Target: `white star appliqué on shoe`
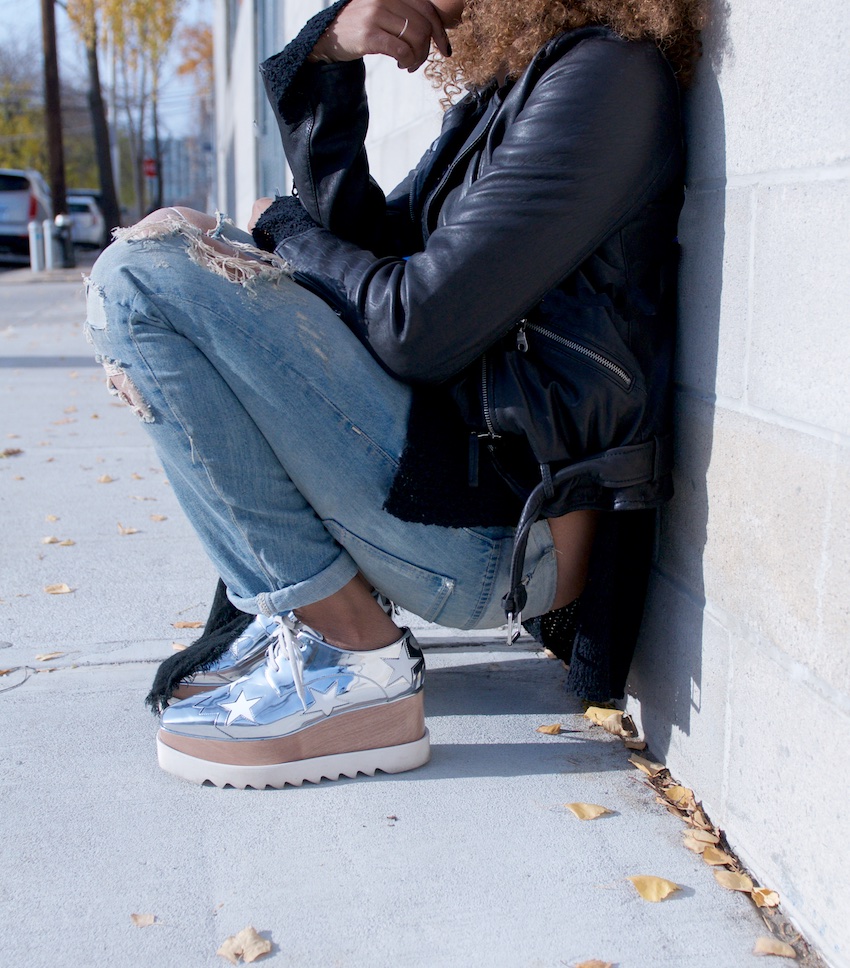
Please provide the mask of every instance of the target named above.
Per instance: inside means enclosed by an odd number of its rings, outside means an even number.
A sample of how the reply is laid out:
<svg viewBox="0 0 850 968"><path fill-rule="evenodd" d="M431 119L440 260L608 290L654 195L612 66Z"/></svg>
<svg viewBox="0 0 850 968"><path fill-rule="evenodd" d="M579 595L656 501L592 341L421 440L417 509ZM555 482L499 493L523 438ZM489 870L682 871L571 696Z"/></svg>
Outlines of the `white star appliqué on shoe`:
<svg viewBox="0 0 850 968"><path fill-rule="evenodd" d="M389 686L400 678L409 684L413 683L413 671L420 660L418 656L414 657L410 656L406 646L402 646L399 657L390 659L382 656L382 660L390 667L393 673L392 677L388 680L385 686Z"/></svg>
<svg viewBox="0 0 850 968"><path fill-rule="evenodd" d="M339 681L333 681L330 687L326 691L321 692L314 688L310 687L310 692L316 707L322 711L328 717L337 706L345 705L346 701L345 697L338 696L339 685Z"/></svg>
<svg viewBox="0 0 850 968"><path fill-rule="evenodd" d="M225 725L229 727L235 720L241 717L252 722L256 722L252 710L253 705L260 701L260 697L251 700L247 699L243 689L235 702L220 703L219 705L224 709L228 711L228 716Z"/></svg>

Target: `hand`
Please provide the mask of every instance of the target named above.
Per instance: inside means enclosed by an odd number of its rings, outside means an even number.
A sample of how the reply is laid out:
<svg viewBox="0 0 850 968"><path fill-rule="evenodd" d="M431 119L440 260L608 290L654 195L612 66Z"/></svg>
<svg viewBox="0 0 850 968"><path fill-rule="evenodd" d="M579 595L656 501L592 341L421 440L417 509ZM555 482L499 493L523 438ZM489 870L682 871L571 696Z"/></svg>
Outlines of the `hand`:
<svg viewBox="0 0 850 968"><path fill-rule="evenodd" d="M312 53L315 60L336 61L348 61L357 59L367 54L383 54L393 58L400 68L413 72L424 63L429 53L432 39L444 57L450 54L449 41L440 15L430 0L352 0L335 19L316 45Z"/></svg>
<svg viewBox="0 0 850 968"><path fill-rule="evenodd" d="M262 214L275 200L270 197L263 197L254 202L251 215L248 221L247 230L251 232Z"/></svg>

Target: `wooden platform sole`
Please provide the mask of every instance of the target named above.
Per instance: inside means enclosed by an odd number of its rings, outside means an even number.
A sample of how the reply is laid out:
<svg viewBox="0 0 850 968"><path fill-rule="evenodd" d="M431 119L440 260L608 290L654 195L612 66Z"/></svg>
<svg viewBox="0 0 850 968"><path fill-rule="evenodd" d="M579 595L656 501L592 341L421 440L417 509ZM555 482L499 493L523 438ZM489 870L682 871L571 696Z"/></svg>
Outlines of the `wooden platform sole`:
<svg viewBox="0 0 850 968"><path fill-rule="evenodd" d="M425 763L430 757L429 737L424 725L423 696L421 692L403 700L332 716L291 736L265 740L202 740L160 730L157 740L159 765L167 771L196 783L210 782L218 786L281 788L284 784L300 785L303 781L316 782L323 778L335 779L342 775L353 776L360 772L371 776L378 770L391 773L412 769Z"/></svg>

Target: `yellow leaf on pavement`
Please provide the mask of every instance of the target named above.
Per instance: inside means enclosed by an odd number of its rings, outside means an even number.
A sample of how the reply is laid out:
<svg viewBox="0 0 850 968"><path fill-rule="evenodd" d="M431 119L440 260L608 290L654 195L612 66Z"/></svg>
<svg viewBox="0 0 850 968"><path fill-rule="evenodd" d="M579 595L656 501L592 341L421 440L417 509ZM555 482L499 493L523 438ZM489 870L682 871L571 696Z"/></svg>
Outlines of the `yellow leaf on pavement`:
<svg viewBox="0 0 850 968"><path fill-rule="evenodd" d="M684 846L691 851L702 854L709 846L716 845L719 841L719 837L715 834L709 832L696 829L692 829L687 831L683 839Z"/></svg>
<svg viewBox="0 0 850 968"><path fill-rule="evenodd" d="M220 956L225 958L232 964L236 965L241 957L243 962L250 963L267 954L272 950L272 943L260 935L253 927L249 926L242 930L237 935L228 937L216 952Z"/></svg>
<svg viewBox="0 0 850 968"><path fill-rule="evenodd" d="M751 894L754 901L758 907L776 907L780 902L780 897L778 893L767 888L759 887L752 890Z"/></svg>
<svg viewBox="0 0 850 968"><path fill-rule="evenodd" d="M734 864L734 858L724 851L714 846L707 845L702 853L702 856L705 862L713 866Z"/></svg>
<svg viewBox="0 0 850 968"><path fill-rule="evenodd" d="M53 514L49 514L45 516L45 521L50 522L56 522L60 520L59 517Z"/></svg>
<svg viewBox="0 0 850 968"><path fill-rule="evenodd" d="M665 768L662 764L655 762L649 760L636 754L629 756L629 762L646 774L652 778L662 772Z"/></svg>
<svg viewBox="0 0 850 968"><path fill-rule="evenodd" d="M663 789L664 796L672 803L680 809L686 810L695 806L694 794L692 790L678 785L674 785Z"/></svg>
<svg viewBox="0 0 850 968"><path fill-rule="evenodd" d="M773 955L795 959L797 957L796 952L792 946L776 938L768 936L762 936L757 939L753 951L754 954L763 955Z"/></svg>
<svg viewBox="0 0 850 968"><path fill-rule="evenodd" d="M649 875L638 875L627 878L635 887L642 898L647 901L658 902L680 889L680 885L666 879Z"/></svg>
<svg viewBox="0 0 850 968"><path fill-rule="evenodd" d="M575 965L574 968L613 968L613 963L604 961L597 959L593 959L584 961Z"/></svg>
<svg viewBox="0 0 850 968"><path fill-rule="evenodd" d="M133 923L138 927L144 927L153 925L156 919L155 915L150 913L140 914L133 913L130 916Z"/></svg>
<svg viewBox="0 0 850 968"><path fill-rule="evenodd" d="M59 657L65 654L60 651L51 652L42 654L38 654L34 657L38 661L48 661Z"/></svg>
<svg viewBox="0 0 850 968"><path fill-rule="evenodd" d="M561 731L561 724L557 723L554 724L538 726L535 731L541 733L549 735L558 735Z"/></svg>
<svg viewBox="0 0 850 968"><path fill-rule="evenodd" d="M66 583L58 583L45 586L44 591L49 594L56 595L71 593L73 591Z"/></svg>
<svg viewBox="0 0 850 968"><path fill-rule="evenodd" d="M596 725L601 725L605 719L618 711L610 708L590 705L584 712L584 717L588 719Z"/></svg>
<svg viewBox="0 0 850 968"><path fill-rule="evenodd" d="M565 805L579 820L590 820L595 819L603 815L612 813L611 810L601 805L581 802L575 802L573 803L566 803Z"/></svg>
<svg viewBox="0 0 850 968"><path fill-rule="evenodd" d="M753 888L753 883L750 877L745 874L724 870L714 870L714 876L718 883L726 889L750 893Z"/></svg>
<svg viewBox="0 0 850 968"><path fill-rule="evenodd" d="M171 646L174 651L183 651L187 649L187 645L182 643L172 642Z"/></svg>
<svg viewBox="0 0 850 968"><path fill-rule="evenodd" d="M73 546L77 543L75 541L70 539L65 539L67 540L60 541L59 544L60 547L68 547Z"/></svg>
<svg viewBox="0 0 850 968"><path fill-rule="evenodd" d="M117 522L118 532L121 535L130 535L134 534L139 533L139 529L131 526L124 527L120 521Z"/></svg>
<svg viewBox="0 0 850 968"><path fill-rule="evenodd" d="M203 627L203 623L199 621L179 621L172 623L172 627L180 629L194 629Z"/></svg>
<svg viewBox="0 0 850 968"><path fill-rule="evenodd" d="M41 543L45 545L58 544L60 540L57 536L47 536L41 539Z"/></svg>
<svg viewBox="0 0 850 968"><path fill-rule="evenodd" d="M162 514L150 514L150 520L154 522L161 522L167 520L167 516Z"/></svg>
<svg viewBox="0 0 850 968"><path fill-rule="evenodd" d="M114 480L109 474L104 474L97 479L98 483L106 484L114 482Z"/></svg>

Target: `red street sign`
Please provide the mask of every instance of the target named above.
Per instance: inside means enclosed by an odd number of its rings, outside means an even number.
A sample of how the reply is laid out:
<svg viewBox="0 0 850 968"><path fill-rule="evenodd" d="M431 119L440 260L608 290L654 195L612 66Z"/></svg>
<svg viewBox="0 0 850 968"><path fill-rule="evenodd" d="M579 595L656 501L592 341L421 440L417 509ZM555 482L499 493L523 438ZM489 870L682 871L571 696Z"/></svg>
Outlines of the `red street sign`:
<svg viewBox="0 0 850 968"><path fill-rule="evenodd" d="M143 161L143 171L145 176L151 178L157 177L157 166L155 158L145 158Z"/></svg>

